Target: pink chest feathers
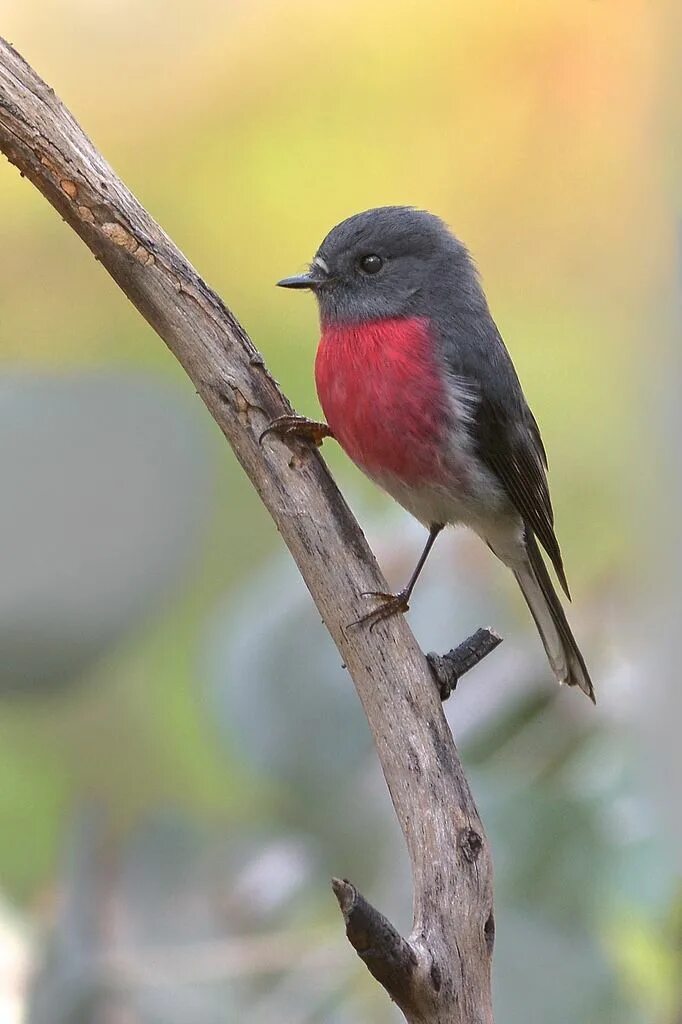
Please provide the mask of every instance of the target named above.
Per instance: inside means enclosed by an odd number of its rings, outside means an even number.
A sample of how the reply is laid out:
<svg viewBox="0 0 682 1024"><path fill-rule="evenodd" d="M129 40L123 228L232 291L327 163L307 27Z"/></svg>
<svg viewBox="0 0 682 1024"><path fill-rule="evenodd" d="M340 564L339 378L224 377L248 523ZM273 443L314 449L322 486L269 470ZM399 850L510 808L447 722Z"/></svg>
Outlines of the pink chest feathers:
<svg viewBox="0 0 682 1024"><path fill-rule="evenodd" d="M426 322L420 318L401 318L325 328L319 345L315 366L317 393L327 421L334 435L349 456L369 475L375 477L393 477L407 485L438 483L444 476L441 441L448 422L448 397L443 388Z"/></svg>

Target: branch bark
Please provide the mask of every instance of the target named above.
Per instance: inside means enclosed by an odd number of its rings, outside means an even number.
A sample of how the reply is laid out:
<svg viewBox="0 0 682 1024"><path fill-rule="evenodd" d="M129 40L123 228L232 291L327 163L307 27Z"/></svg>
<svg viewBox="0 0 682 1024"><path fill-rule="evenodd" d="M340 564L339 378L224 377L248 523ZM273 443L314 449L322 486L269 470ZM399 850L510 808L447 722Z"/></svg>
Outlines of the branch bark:
<svg viewBox="0 0 682 1024"><path fill-rule="evenodd" d="M447 700L455 689L462 675L469 671L501 643L503 639L492 629L481 628L456 647L442 656L431 651L426 657L440 691L441 700Z"/></svg>
<svg viewBox="0 0 682 1024"><path fill-rule="evenodd" d="M490 973L493 940L492 867L487 841L425 658L402 615L382 623L373 630L344 628L366 610L361 594L387 589L372 552L315 448L299 444L290 447L271 437L259 446L258 437L271 420L292 410L238 321L113 172L54 93L9 45L0 39L0 150L38 189L79 236L183 366L273 518L352 677L369 722L390 794L407 844L413 872L413 930L407 941L346 882L334 882L350 941L412 1024L492 1024Z"/></svg>

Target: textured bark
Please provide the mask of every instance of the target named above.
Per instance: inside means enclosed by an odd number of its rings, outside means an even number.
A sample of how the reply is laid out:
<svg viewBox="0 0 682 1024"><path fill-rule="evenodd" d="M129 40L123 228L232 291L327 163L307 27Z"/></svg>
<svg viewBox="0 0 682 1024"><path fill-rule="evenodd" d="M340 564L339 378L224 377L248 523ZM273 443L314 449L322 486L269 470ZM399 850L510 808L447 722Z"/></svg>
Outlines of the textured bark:
<svg viewBox="0 0 682 1024"><path fill-rule="evenodd" d="M447 700L457 686L459 679L491 652L502 642L500 636L494 631L490 629L480 628L473 634L455 648L441 656L432 652L427 655L428 662L440 691L441 700Z"/></svg>
<svg viewBox="0 0 682 1024"><path fill-rule="evenodd" d="M491 1024L490 972L493 937L491 861L487 842L427 662L402 615L382 623L373 630L345 628L367 611L362 593L386 590L386 584L360 530L314 446L258 437L271 420L292 410L239 323L117 177L52 91L9 45L0 40L0 148L78 234L183 366L275 521L350 672L369 721L393 804L406 840L413 871L414 917L412 933L407 941L346 882L334 882L351 943L413 1024Z"/></svg>

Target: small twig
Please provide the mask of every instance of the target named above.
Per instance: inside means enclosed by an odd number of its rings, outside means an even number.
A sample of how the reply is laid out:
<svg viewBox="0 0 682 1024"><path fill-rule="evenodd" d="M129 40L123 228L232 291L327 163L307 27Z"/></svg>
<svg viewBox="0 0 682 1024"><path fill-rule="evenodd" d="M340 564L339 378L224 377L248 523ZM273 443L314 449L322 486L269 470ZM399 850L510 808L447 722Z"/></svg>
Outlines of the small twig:
<svg viewBox="0 0 682 1024"><path fill-rule="evenodd" d="M361 895L351 882L334 878L331 884L345 921L347 938L370 972L400 1007L406 1015L414 1011L416 1001L414 988L419 959L412 947L397 931L392 924Z"/></svg>
<svg viewBox="0 0 682 1024"><path fill-rule="evenodd" d="M474 667L497 647L502 642L502 638L493 630L488 628L481 628L456 647L443 655L432 652L427 655L427 660L440 690L441 700L445 701L455 689L461 676Z"/></svg>

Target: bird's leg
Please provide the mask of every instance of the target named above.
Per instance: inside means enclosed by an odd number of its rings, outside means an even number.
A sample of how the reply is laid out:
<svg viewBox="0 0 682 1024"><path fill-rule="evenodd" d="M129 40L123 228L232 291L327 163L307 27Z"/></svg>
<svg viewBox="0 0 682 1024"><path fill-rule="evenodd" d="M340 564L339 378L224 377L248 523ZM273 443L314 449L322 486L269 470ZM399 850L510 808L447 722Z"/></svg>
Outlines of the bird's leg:
<svg viewBox="0 0 682 1024"><path fill-rule="evenodd" d="M409 607L409 600L415 585L435 541L444 526L442 523L431 524L427 541L416 566L405 588L397 594L391 594L380 592L366 592L361 596L378 598L382 603L376 608L351 624L355 626L367 623L371 629L380 622L396 614L406 612Z"/></svg>
<svg viewBox="0 0 682 1024"><path fill-rule="evenodd" d="M261 434L259 438L259 444L269 433L274 433L283 440L291 438L310 442L319 447L325 437L334 437L331 430L326 423L317 422L302 416L292 414L281 416L272 421Z"/></svg>

